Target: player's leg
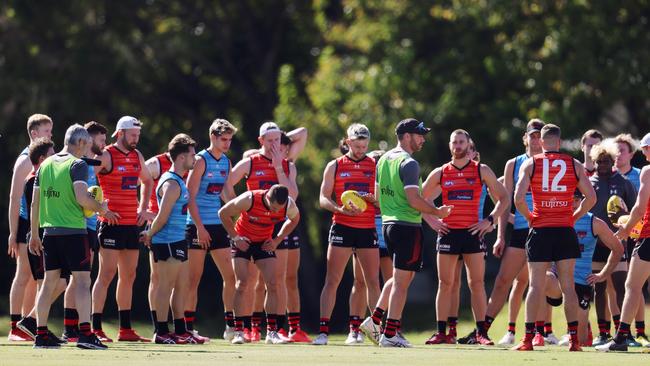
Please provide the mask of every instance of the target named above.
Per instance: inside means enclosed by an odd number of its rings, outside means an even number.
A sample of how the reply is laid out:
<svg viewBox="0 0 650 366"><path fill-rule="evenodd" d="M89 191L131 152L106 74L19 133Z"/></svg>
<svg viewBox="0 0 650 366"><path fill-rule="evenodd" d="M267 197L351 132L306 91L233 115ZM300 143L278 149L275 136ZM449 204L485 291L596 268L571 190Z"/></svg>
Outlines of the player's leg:
<svg viewBox="0 0 650 366"><path fill-rule="evenodd" d="M528 273L526 266L526 254L525 249L511 247L507 247L505 250L501 260L501 264L497 275L494 284L488 303L486 311L486 326L488 330L497 315L498 315L506 301L514 280L523 272ZM519 303L521 303L521 295L522 297L527 284L524 284L521 288L519 295ZM512 292L510 300L514 299Z"/></svg>
<svg viewBox="0 0 650 366"><path fill-rule="evenodd" d="M153 334L157 333L157 326L156 305L155 294L157 290L159 277L158 272L158 266L155 265L153 252L149 250L150 281L148 288L148 300L150 308L150 312L153 329Z"/></svg>
<svg viewBox="0 0 650 366"><path fill-rule="evenodd" d="M289 328L289 336L293 342L301 342L308 343L312 341L307 334L301 328L301 314L300 297L298 280L298 276L300 261L300 247L288 249L286 282L287 290L287 305Z"/></svg>
<svg viewBox="0 0 650 366"><path fill-rule="evenodd" d="M16 271L11 285L9 297L10 307L11 328L10 339L14 332L18 331L16 324L23 317L34 307L36 293L35 284L30 270L27 244L23 243L18 243L17 247L16 264ZM29 305L29 309L22 310ZM27 298L31 296L31 299ZM19 339L17 336L15 339Z"/></svg>
<svg viewBox="0 0 650 366"><path fill-rule="evenodd" d="M349 298L349 333L345 343L347 345L362 343L363 339L359 342L360 327L362 317L365 318L366 310L368 306L366 286L362 269L357 254L355 253L352 260L353 270L353 284Z"/></svg>
<svg viewBox="0 0 650 366"><path fill-rule="evenodd" d="M279 283L283 279L277 278L278 270L278 259L274 257L258 258L254 261L262 275L266 288L266 299L264 308L267 310L267 328L266 343L270 344L287 343L286 339L279 337L277 330L277 314L286 309L286 303L282 302L283 308L279 307L281 303L279 299L281 295L279 292Z"/></svg>
<svg viewBox="0 0 650 366"><path fill-rule="evenodd" d="M204 269L206 250L199 247L190 246L188 250L188 270L187 297L185 301L184 317L187 329L191 332L194 330L194 323L196 316L196 310L198 302L198 289Z"/></svg>
<svg viewBox="0 0 650 366"><path fill-rule="evenodd" d="M280 335L284 337L288 337L288 334L284 328L286 321L287 297L288 296L287 292L286 279L287 267L288 249L275 250L276 259L276 263L275 267L277 272L275 277L277 280L277 289L278 293L277 300L277 328Z"/></svg>
<svg viewBox="0 0 650 366"><path fill-rule="evenodd" d="M226 323L226 331L224 331L224 338L227 340L231 340L234 335L234 304L235 282L235 276L230 255L230 248L221 248L211 250L210 253L212 259L220 273L222 278L222 299L224 310L224 319Z"/></svg>
<svg viewBox="0 0 650 366"><path fill-rule="evenodd" d="M254 287L254 281L249 270L250 257L234 257L232 260L235 277L235 291L233 301L233 305L235 317L234 323L235 327L235 335L231 342L234 344L242 344L245 342L244 335L244 316L248 313L247 310L250 297L246 296L250 294L249 288Z"/></svg>
<svg viewBox="0 0 650 366"><path fill-rule="evenodd" d="M336 293L348 261L352 253L352 248L335 246L330 244L328 247L327 258L327 269L325 281L320 297L320 324L319 333L327 335L329 332L329 321L336 299Z"/></svg>
<svg viewBox="0 0 650 366"><path fill-rule="evenodd" d="M118 280L116 288L116 301L118 305L120 328L120 333L117 340L134 341L145 341L135 333L131 326L131 315L133 284L135 279L139 253L139 249L124 249L119 252L117 265L118 269Z"/></svg>
<svg viewBox="0 0 650 366"><path fill-rule="evenodd" d="M464 253L463 258L467 272L468 282L471 294L471 303L476 323L477 335L478 344L489 345L493 344L487 336L487 328L484 322L487 303L484 279L485 269L485 259L483 251L478 253Z"/></svg>
<svg viewBox="0 0 650 366"><path fill-rule="evenodd" d="M449 301L449 315L447 319L447 324L449 328L448 334L450 343L455 343L455 339L457 336L457 332L456 328L459 314L460 298L461 277L462 273L463 265L460 263L457 264L454 276L454 282L452 288L452 295Z"/></svg>
<svg viewBox="0 0 650 366"><path fill-rule="evenodd" d="M579 308L577 296L575 292L575 285L573 273L574 273L575 259L565 259L556 261L556 266L561 289L563 294L564 308L571 342L575 344L571 347L572 351L579 343L577 335L578 327L578 310Z"/></svg>
<svg viewBox="0 0 650 366"><path fill-rule="evenodd" d="M120 250L116 249L109 249L101 247L99 251L99 265L98 274L93 287L92 294L92 324L93 330L98 336L102 342L110 342L111 340L105 334L102 329L102 317L107 295L107 290L111 283L117 272L117 266Z"/></svg>
<svg viewBox="0 0 650 366"><path fill-rule="evenodd" d="M458 254L446 254L438 252L437 256L438 282L438 289L436 299L437 333L432 338L427 341L427 344L434 344L447 343L446 333L447 331L447 320L449 313L450 304L449 300L453 292L454 279L456 275L456 268L459 264L458 258Z"/></svg>

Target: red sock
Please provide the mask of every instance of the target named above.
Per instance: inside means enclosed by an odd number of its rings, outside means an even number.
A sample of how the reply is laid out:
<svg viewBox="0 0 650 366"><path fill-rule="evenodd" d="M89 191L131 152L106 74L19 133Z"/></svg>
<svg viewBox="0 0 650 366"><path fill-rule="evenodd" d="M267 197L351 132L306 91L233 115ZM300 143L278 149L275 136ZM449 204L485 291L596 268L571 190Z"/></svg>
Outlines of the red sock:
<svg viewBox="0 0 650 366"><path fill-rule="evenodd" d="M319 333L329 334L329 323L330 319L328 318L320 318L319 325Z"/></svg>
<svg viewBox="0 0 650 366"><path fill-rule="evenodd" d="M382 309L378 307L376 307L373 312L372 316L371 316L373 323L377 325L381 324L385 311L385 310Z"/></svg>

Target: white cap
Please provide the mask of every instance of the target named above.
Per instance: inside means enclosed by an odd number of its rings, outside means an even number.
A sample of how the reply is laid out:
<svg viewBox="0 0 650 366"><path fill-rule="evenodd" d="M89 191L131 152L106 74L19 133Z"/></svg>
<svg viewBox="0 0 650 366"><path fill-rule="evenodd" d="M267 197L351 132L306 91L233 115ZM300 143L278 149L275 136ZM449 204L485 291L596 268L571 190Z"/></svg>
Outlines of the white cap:
<svg viewBox="0 0 650 366"><path fill-rule="evenodd" d="M268 133L278 131L276 132L281 132L280 128L278 126L275 122L264 122L260 128L259 133L259 137L262 137Z"/></svg>
<svg viewBox="0 0 650 366"><path fill-rule="evenodd" d="M139 120L134 117L130 116L122 116L118 121L115 131L112 135L112 138L116 136L118 131L120 130L129 129L141 129L142 124Z"/></svg>
<svg viewBox="0 0 650 366"><path fill-rule="evenodd" d="M641 139L640 143L640 147L650 146L650 133L648 133Z"/></svg>

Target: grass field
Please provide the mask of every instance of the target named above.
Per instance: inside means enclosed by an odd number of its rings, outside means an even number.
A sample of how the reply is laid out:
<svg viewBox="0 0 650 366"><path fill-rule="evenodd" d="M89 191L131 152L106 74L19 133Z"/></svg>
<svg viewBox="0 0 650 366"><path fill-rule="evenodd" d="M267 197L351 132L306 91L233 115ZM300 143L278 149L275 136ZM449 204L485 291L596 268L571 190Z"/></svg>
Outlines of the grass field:
<svg viewBox="0 0 650 366"><path fill-rule="evenodd" d="M81 351L72 345L67 345L58 350L34 350L31 343L10 343L6 341L7 318L0 318L0 332L3 336L0 346L0 365L25 366L44 365L82 366L124 364L125 366L158 365L194 366L205 365L271 365L296 363L304 365L398 365L402 366L425 365L479 366L486 365L601 365L650 365L650 354L641 354L641 349L632 349L627 353L598 353L592 348L586 348L584 353L570 353L563 347L552 346L540 347L534 352L514 352L502 347L456 346L424 346L424 342L432 332L406 332L406 337L416 346L411 349L391 349L379 348L368 342L364 345L352 346L343 345L345 335L332 335L328 346L297 345L267 345L263 344L241 345L232 345L222 340L217 339L206 345L189 345L163 346L152 344L135 344L111 343L107 351ZM499 316L492 327L491 335L495 341L503 335L507 321L505 313ZM562 336L565 325L562 312L555 310L554 315L554 327L557 337ZM464 335L472 329L473 325L470 321L463 321L459 326L459 334ZM110 323L104 328L110 336L116 333L115 327ZM138 324L138 328L143 335L150 328L147 324ZM58 319L52 328L57 334L60 330ZM517 325L519 334L524 324L521 318Z"/></svg>

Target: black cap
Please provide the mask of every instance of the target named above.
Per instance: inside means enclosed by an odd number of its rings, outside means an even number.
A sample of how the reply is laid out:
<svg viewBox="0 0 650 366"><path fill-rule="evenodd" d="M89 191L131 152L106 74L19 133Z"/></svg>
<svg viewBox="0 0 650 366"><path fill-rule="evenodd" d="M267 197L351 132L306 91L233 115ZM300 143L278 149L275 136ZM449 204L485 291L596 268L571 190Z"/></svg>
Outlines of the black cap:
<svg viewBox="0 0 650 366"><path fill-rule="evenodd" d="M541 132L541 129L544 127L545 123L539 119L532 119L527 123L526 134L528 134L536 132Z"/></svg>
<svg viewBox="0 0 650 366"><path fill-rule="evenodd" d="M396 126L395 133L399 135L406 133L411 133L423 135L427 134L432 129L424 127L424 123L412 118L411 118L400 121Z"/></svg>

